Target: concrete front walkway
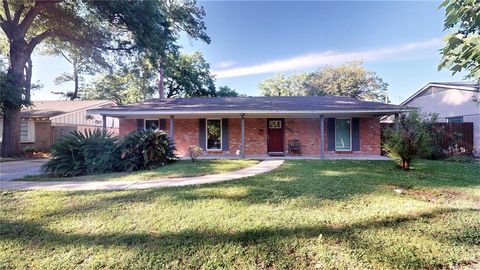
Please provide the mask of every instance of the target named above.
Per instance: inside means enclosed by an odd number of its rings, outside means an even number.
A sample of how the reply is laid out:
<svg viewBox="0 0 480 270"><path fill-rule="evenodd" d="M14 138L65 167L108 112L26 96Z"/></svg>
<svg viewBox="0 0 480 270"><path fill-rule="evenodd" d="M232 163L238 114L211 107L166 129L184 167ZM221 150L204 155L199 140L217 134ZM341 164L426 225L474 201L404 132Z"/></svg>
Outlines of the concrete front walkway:
<svg viewBox="0 0 480 270"><path fill-rule="evenodd" d="M231 172L212 175L208 175L196 177L175 178L169 179L162 179L143 181L50 181L46 182L38 181L0 181L0 189L9 190L34 190L32 189L49 190L76 191L83 190L112 190L141 189L156 188L178 186L196 185L221 182L253 176L274 170L282 164L284 160L267 160L261 162L254 166Z"/></svg>
<svg viewBox="0 0 480 270"><path fill-rule="evenodd" d="M22 178L28 175L37 175L42 173L41 166L46 163L49 159L26 159L28 160L23 160L3 162L0 163L0 181L5 181L9 181L15 179ZM2 182L0 182L1 186Z"/></svg>

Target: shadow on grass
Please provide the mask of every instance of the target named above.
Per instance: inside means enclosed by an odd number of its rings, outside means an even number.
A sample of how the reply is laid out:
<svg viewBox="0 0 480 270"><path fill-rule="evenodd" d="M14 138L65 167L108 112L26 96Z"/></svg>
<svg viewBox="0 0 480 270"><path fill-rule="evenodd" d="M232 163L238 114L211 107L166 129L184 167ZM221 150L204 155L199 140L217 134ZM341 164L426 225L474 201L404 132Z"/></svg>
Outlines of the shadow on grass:
<svg viewBox="0 0 480 270"><path fill-rule="evenodd" d="M85 234L55 232L44 227L39 223L24 221L10 221L0 218L0 233L2 240L11 240L22 243L27 246L39 249L60 245L77 247L84 246L90 247L95 246L100 247L119 246L133 248L137 248L146 252L154 252L167 247L188 247L190 253L202 252L205 247L220 246L227 244L239 245L246 248L257 245L267 245L274 251L277 256L291 256L280 247L280 242L285 238L315 239L320 235L328 241L345 246L351 250L355 250L360 254L365 254L360 259L367 262L372 260L370 254L375 254L375 258L386 258L381 263L391 267L397 267L401 265L407 267L438 268L443 267L437 263L433 264L428 254L417 254L415 249L404 243L396 243L402 252L389 253L378 243L374 243L358 235L363 232L379 230L387 228L396 229L417 221L430 222L434 219L448 214L480 214L477 209L441 209L414 215L408 215L335 226L298 226L290 228L280 227L269 227L239 231L220 232L212 231L187 230L176 233L138 233L132 232ZM438 243L455 242L470 246L478 245L478 241L463 240L464 238L471 239L480 234L479 227L468 227L449 236L439 238L432 236L432 241L438 241Z"/></svg>

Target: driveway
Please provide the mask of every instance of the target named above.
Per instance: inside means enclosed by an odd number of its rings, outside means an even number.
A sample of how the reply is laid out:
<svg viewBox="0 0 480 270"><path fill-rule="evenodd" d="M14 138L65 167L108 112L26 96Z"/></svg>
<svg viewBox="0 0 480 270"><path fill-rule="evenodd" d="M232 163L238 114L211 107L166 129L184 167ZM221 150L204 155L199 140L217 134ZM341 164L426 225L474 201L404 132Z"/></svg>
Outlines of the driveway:
<svg viewBox="0 0 480 270"><path fill-rule="evenodd" d="M33 159L29 160L25 160L13 161L4 162L0 163L0 188L4 181L10 181L16 179L21 178L28 175L36 175L41 174L41 166L46 163L49 159Z"/></svg>

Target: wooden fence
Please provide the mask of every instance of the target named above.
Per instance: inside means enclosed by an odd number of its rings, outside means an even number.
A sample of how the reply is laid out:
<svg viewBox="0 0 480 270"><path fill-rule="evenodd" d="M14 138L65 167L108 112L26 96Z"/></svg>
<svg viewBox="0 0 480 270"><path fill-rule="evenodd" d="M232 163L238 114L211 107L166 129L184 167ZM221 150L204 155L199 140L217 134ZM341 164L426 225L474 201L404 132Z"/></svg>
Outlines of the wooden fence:
<svg viewBox="0 0 480 270"><path fill-rule="evenodd" d="M454 144L458 144L459 147L464 147L467 153L472 153L474 144L473 127L473 123L469 122L462 123L435 123L433 128L436 133L444 135L440 139L437 144L443 148L441 149L445 149ZM381 125L382 131L389 127L394 128L395 124L393 123L382 123ZM385 139L382 135L382 143Z"/></svg>

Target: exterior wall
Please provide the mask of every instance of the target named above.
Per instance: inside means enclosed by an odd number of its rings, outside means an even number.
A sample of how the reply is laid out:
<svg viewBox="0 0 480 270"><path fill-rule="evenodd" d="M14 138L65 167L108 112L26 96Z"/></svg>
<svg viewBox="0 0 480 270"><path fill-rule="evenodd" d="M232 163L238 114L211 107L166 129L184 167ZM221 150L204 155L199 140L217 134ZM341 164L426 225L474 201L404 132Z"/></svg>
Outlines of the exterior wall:
<svg viewBox="0 0 480 270"><path fill-rule="evenodd" d="M433 94L428 94L419 96L410 101L406 106L416 107L420 109L422 113L438 113L438 122L446 122L448 117L463 116L463 122L473 122L474 138L474 154L479 157L480 153L480 107L472 100L475 95L480 99L480 95L478 92L449 89L451 90L437 91L433 91Z"/></svg>
<svg viewBox="0 0 480 270"><path fill-rule="evenodd" d="M21 143L22 148L31 147L32 147L38 150L48 150L52 143L52 133L51 122L49 121L35 121L35 137L34 142L25 142Z"/></svg>
<svg viewBox="0 0 480 270"><path fill-rule="evenodd" d="M288 140L298 139L302 146L302 155L307 156L320 156L320 118L299 118L297 119L285 119L285 140L284 144L285 152L288 152ZM327 118L325 118L325 155L346 154L373 155L380 155L380 119L377 117L360 118L359 126L360 146L360 151L346 152L327 151L328 132L327 129ZM246 155L267 155L267 119L261 118L254 119L245 118L245 131ZM198 119L174 119L174 138L177 149L177 154L181 156L188 155L188 147L191 145L199 145L199 128ZM241 119L229 119L229 151L217 151L207 153L210 155L235 155L241 148ZM120 136L123 136L129 132L137 128L135 119L120 119ZM167 131L170 131L170 125L167 119Z"/></svg>
<svg viewBox="0 0 480 270"><path fill-rule="evenodd" d="M124 136L131 131L135 130L137 127L136 119L121 119L123 118L119 119L119 136L123 137Z"/></svg>
<svg viewBox="0 0 480 270"><path fill-rule="evenodd" d="M177 149L177 154L181 156L188 155L188 149L190 145L199 145L199 123L198 119L174 119L174 141L176 145ZM170 129L169 124L167 126L168 131Z"/></svg>

